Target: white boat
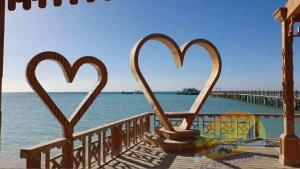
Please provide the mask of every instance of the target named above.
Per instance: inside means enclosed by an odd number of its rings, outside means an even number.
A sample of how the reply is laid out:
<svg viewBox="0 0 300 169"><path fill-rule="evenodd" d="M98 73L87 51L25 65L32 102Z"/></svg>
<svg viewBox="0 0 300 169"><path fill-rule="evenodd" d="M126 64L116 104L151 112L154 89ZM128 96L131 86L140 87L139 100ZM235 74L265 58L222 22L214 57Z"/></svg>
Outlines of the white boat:
<svg viewBox="0 0 300 169"><path fill-rule="evenodd" d="M176 94L181 95L197 95L201 92L200 91L194 88L185 88L181 91L177 91Z"/></svg>

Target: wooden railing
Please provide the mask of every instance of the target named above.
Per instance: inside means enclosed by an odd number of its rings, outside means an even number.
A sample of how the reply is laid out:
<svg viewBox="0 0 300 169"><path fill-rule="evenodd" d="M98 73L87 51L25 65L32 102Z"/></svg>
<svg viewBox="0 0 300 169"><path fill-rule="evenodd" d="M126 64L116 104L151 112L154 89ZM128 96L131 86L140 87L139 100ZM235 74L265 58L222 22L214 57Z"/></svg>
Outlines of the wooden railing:
<svg viewBox="0 0 300 169"><path fill-rule="evenodd" d="M20 156L26 159L27 168L63 168L63 159L73 158L74 168L85 168L100 167L112 160L131 147L143 140L144 134L146 132L150 132L150 117L154 114L150 113L146 113L122 120L106 125L85 131L73 135L72 139L61 138L46 143L23 149L21 149ZM68 144L74 144L73 153L63 152L63 147Z"/></svg>
<svg viewBox="0 0 300 169"><path fill-rule="evenodd" d="M201 131L201 136L203 136L220 139L243 139L247 140L254 139L259 139L263 136L260 133L261 118L281 118L284 116L281 114L262 114L240 113L230 113L218 114L204 113L200 113L194 122L191 128L193 129L197 129ZM176 112L173 112L166 115L174 126L179 126L183 120L184 116L178 116ZM154 127L161 127L160 123L158 118L154 117ZM300 114L296 114L294 118L300 118Z"/></svg>
<svg viewBox="0 0 300 169"><path fill-rule="evenodd" d="M161 126L154 113L147 112L136 116L99 127L74 134L72 139L60 138L48 142L23 149L21 149L20 156L26 160L26 168L63 168L63 159L69 159L72 154L74 168L86 168L101 167L114 159L133 146L144 140L144 133L154 132L150 128L151 117L153 117L153 128ZM258 114L236 113L216 114L204 113L200 113L194 122L191 128L201 130L201 136L207 136L215 138L221 138L240 139L238 138L255 139L260 138L259 131L260 118L281 118L284 116L280 114ZM169 113L166 115L171 121L174 126L178 126L186 116L188 117L190 113L183 114ZM73 153L63 152L63 147L69 144L74 144ZM300 118L298 113L295 118Z"/></svg>
<svg viewBox="0 0 300 169"><path fill-rule="evenodd" d="M262 118L281 118L284 116L281 114L262 114L240 113L233 113L215 114L211 114L205 113L207 114L200 114L199 118L201 119L201 135L210 137L214 138L225 139L232 139L237 140L242 139L246 140L257 139L263 139L264 136L262 135L265 131L261 128L263 123L261 122ZM296 119L300 117L300 115L296 115Z"/></svg>
<svg viewBox="0 0 300 169"><path fill-rule="evenodd" d="M171 123L174 126L179 127L181 124L184 118L188 118L190 115L194 115L192 113L184 112L186 113L178 112L167 112L166 115L168 119ZM193 122L191 126L191 129L200 129L200 123L199 118L200 117L196 118ZM163 126L161 125L159 120L155 114L154 115L154 128L158 128Z"/></svg>

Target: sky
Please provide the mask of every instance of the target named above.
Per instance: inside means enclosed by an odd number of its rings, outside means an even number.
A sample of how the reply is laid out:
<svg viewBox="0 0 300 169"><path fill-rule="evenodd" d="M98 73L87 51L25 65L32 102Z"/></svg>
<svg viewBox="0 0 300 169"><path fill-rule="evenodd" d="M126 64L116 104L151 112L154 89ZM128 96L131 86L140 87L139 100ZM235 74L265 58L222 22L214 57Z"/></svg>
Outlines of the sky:
<svg viewBox="0 0 300 169"><path fill-rule="evenodd" d="M6 11L5 54L4 67L3 90L7 92L27 92L32 90L27 83L25 73L26 65L33 56L45 51L55 51L65 56L71 63L83 56L93 56L98 58L106 65L108 72L108 82L104 91L129 91L139 89L130 69L129 60L131 49L138 40L152 33L160 33L168 35L176 41L180 47L187 41L200 38L209 40L217 47L222 59L222 70L221 75L215 87L230 90L278 90L282 89L281 76L281 25L273 19L272 13L278 8L284 5L286 1L270 0L253 0L249 1L239 0L224 1L198 0L114 0L108 1L98 0L94 3L88 3L81 1L77 6L73 6L66 2L59 8L54 8L50 2L46 9L39 9L36 2L32 6L32 10L24 11L20 4L14 12ZM183 67L177 69L170 52L162 43L151 41L143 46L139 62L141 70L152 89L156 91L175 91L187 87L201 88L208 77L211 69L211 61L205 50L195 46L188 51ZM90 65L84 65L77 74L74 83L67 84L60 68L53 61L45 61L38 66L36 74L38 79L47 91L87 91L94 87L97 77L96 72ZM299 73L300 69L298 65L300 59L296 57L299 53L299 40L295 39L294 52L294 71ZM295 88L300 90L300 77L295 73Z"/></svg>

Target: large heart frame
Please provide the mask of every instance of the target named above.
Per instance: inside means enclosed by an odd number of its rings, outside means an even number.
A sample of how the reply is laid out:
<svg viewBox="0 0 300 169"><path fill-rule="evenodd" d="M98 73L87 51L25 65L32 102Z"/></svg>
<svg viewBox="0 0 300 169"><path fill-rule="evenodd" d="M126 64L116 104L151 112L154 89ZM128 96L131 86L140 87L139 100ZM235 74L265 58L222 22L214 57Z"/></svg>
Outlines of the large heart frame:
<svg viewBox="0 0 300 169"><path fill-rule="evenodd" d="M44 52L37 55L31 59L27 66L26 72L27 80L30 85L37 94L43 101L56 119L63 128L64 137L71 137L74 131L74 127L87 110L89 107L100 93L105 86L107 82L107 70L104 64L98 59L94 57L88 56L83 57L74 62L75 63L71 65L66 58L59 54L54 52ZM80 67L85 64L89 64L93 66L97 71L98 77L96 87L87 94L87 95L69 118L67 119L45 90L41 85L37 79L35 73L37 65L41 62L47 60L51 60L55 62L60 66L64 73L65 78L68 83L72 83Z"/></svg>
<svg viewBox="0 0 300 169"><path fill-rule="evenodd" d="M191 117L185 118L180 126L181 129L189 129L200 111L207 98L214 86L220 76L222 64L220 55L217 49L210 41L203 39L197 39L190 41L186 43L180 48L174 40L167 36L163 34L150 34L142 39L136 43L131 52L130 63L132 72L134 76L142 90L146 98L156 114L164 128L171 131L175 131L171 123L168 119L164 111L154 95L152 91L141 72L139 66L138 59L142 46L147 42L151 40L159 41L167 46L170 50L173 56L175 63L177 67L182 67L183 65L185 55L187 51L191 46L196 45L200 46L207 50L211 58L212 62L212 70L210 75L208 79L200 93L197 97L190 109L189 112L194 113Z"/></svg>

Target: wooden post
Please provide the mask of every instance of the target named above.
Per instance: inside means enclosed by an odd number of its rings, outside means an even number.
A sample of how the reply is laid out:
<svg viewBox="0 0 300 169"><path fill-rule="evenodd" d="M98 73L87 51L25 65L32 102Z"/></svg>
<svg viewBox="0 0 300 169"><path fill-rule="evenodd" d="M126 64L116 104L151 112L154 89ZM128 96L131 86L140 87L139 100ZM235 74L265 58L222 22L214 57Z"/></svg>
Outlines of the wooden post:
<svg viewBox="0 0 300 169"><path fill-rule="evenodd" d="M26 168L31 169L40 169L41 167L41 153L39 152L35 153L32 153L30 158L29 156L26 161Z"/></svg>
<svg viewBox="0 0 300 169"><path fill-rule="evenodd" d="M145 131L149 133L150 133L150 117L149 114L146 118L146 126L144 127L146 127ZM155 121L155 120L154 119L154 121ZM155 127L155 126L154 125L154 127Z"/></svg>
<svg viewBox="0 0 300 169"><path fill-rule="evenodd" d="M122 150L122 125L117 126L113 127L111 135L111 142L112 154L115 156L117 156L121 154Z"/></svg>
<svg viewBox="0 0 300 169"><path fill-rule="evenodd" d="M99 132L97 132L98 142L98 158L97 162L98 166L101 166L101 141L102 143L101 136L101 131Z"/></svg>
<svg viewBox="0 0 300 169"><path fill-rule="evenodd" d="M300 146L298 137L295 135L294 116L295 112L294 111L294 97L293 66L293 46L294 26L294 22L293 17L287 17L288 12L289 8L281 8L275 12L274 15L277 20L281 21L282 27L282 74L283 96L283 102L284 124L284 133L280 137L280 162L285 165L294 166L300 166Z"/></svg>
<svg viewBox="0 0 300 169"><path fill-rule="evenodd" d="M254 135L255 139L259 139L259 124L260 126L259 119L260 121L259 116L254 116L254 127L255 125L254 132L255 130L254 134L255 133Z"/></svg>
<svg viewBox="0 0 300 169"><path fill-rule="evenodd" d="M94 135L89 135L88 138L88 168L92 168L92 136Z"/></svg>
<svg viewBox="0 0 300 169"><path fill-rule="evenodd" d="M4 39L5 21L5 0L2 0L0 3L0 25L1 23L0 32L0 139L1 141L1 137L2 119L2 82L3 72L4 50Z"/></svg>
<svg viewBox="0 0 300 169"><path fill-rule="evenodd" d="M137 119L134 119L133 122L133 128L134 132L133 130L134 134L134 139L133 140L135 141L133 141L135 145L137 142Z"/></svg>
<svg viewBox="0 0 300 169"><path fill-rule="evenodd" d="M74 129L72 128L74 127L66 127L63 133L64 133L64 137L68 140L64 145L62 148L62 168L73 168L73 138L72 139Z"/></svg>
<svg viewBox="0 0 300 169"><path fill-rule="evenodd" d="M130 146L130 121L126 122L126 148L127 150Z"/></svg>

